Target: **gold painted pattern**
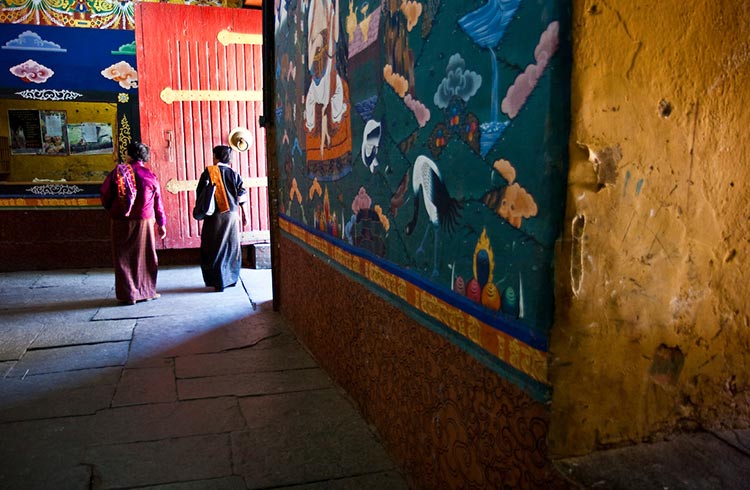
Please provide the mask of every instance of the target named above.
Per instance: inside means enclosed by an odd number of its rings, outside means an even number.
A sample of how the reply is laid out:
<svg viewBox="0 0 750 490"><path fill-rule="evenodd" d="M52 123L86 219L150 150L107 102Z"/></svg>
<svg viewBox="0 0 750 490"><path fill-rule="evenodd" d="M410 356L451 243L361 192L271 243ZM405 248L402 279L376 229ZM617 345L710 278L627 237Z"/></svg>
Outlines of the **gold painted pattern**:
<svg viewBox="0 0 750 490"><path fill-rule="evenodd" d="M198 181L197 179L193 180L179 180L172 178L165 185L165 189L172 194L176 194L182 192L194 191L197 187ZM243 179L243 184L246 189L261 187L267 187L268 183L268 179L265 177L247 177Z"/></svg>
<svg viewBox="0 0 750 490"><path fill-rule="evenodd" d="M364 277L369 281L403 300L422 313L435 319L468 339L502 361L539 382L548 384L547 371L547 354L527 344L512 336L498 330L407 281L364 259L350 253L286 220L279 220L280 228L315 249L325 254L340 265L353 272Z"/></svg>
<svg viewBox="0 0 750 490"><path fill-rule="evenodd" d="M64 198L60 199L48 198L0 198L0 208L5 207L101 207L101 202L99 198Z"/></svg>
<svg viewBox="0 0 750 490"><path fill-rule="evenodd" d="M217 40L224 46L231 44L240 44L263 45L262 34L241 33L229 31L225 29L217 33Z"/></svg>
<svg viewBox="0 0 750 490"><path fill-rule="evenodd" d="M160 93L160 97L165 103L170 104L174 102L193 101L262 101L262 91L239 91L217 90L175 90L169 87L165 87Z"/></svg>
<svg viewBox="0 0 750 490"><path fill-rule="evenodd" d="M123 115L121 120L117 138L118 144L118 154L120 162L125 162L127 154L127 145L131 142L132 138L131 134L130 125L126 115Z"/></svg>

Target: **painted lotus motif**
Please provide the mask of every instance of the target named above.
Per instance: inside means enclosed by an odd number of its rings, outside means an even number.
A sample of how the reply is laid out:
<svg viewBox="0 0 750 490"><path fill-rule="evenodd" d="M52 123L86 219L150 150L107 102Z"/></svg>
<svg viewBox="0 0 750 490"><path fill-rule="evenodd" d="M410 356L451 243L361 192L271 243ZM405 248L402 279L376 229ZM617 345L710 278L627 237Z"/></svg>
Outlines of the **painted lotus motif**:
<svg viewBox="0 0 750 490"><path fill-rule="evenodd" d="M51 77L54 75L54 71L40 64L33 60L30 59L23 63L10 68L10 72L25 82L30 83L35 83L39 84L44 83Z"/></svg>

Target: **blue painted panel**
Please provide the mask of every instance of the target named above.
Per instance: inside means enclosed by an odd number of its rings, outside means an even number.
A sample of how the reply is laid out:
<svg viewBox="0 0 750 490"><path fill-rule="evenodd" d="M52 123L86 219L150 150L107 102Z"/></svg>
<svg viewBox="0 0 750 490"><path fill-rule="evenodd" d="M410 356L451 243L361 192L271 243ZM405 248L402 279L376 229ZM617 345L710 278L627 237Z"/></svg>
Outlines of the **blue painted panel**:
<svg viewBox="0 0 750 490"><path fill-rule="evenodd" d="M132 92L136 90L132 78L120 82L103 76L101 72L119 63L125 63L136 70L135 41L134 31L7 24L0 24L0 89L16 89L20 90L37 89L110 92ZM42 84L31 81L25 81L12 73L11 68L22 66L30 60L54 72ZM45 78L44 70L40 73L32 71L30 78Z"/></svg>

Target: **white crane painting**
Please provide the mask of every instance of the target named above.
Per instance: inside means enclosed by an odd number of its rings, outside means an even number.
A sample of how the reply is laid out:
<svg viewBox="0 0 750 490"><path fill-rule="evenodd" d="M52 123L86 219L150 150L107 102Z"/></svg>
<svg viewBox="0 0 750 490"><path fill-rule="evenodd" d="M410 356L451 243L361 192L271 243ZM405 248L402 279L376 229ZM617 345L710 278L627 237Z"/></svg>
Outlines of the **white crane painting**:
<svg viewBox="0 0 750 490"><path fill-rule="evenodd" d="M433 266L432 277L436 277L440 274L438 270L439 234L440 228L451 233L460 215L461 204L449 195L448 189L442 179L439 169L434 161L423 155L416 157L412 172L412 189L414 196L414 211L411 221L406 225L405 232L408 236L412 234L416 226L419 214L420 202L423 202L431 225L426 227L423 237L416 251L417 256L424 253L424 244L431 228L433 231L434 244L433 251Z"/></svg>

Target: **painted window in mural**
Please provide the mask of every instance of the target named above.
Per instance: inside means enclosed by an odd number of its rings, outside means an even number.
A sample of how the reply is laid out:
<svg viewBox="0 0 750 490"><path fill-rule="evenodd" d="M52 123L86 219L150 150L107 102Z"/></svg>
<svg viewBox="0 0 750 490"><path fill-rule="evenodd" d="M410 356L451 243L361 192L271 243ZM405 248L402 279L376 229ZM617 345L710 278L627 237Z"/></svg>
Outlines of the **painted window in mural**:
<svg viewBox="0 0 750 490"><path fill-rule="evenodd" d="M313 0L309 2L276 1L276 109L282 218L383 264L411 282L436 293L442 300L490 325L544 351L553 313L552 262L563 213L567 158L568 77L570 63L563 33L568 21L564 2L507 0L445 1L386 0L382 3L357 0Z"/></svg>

